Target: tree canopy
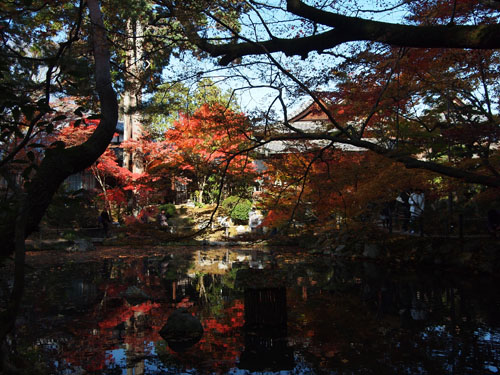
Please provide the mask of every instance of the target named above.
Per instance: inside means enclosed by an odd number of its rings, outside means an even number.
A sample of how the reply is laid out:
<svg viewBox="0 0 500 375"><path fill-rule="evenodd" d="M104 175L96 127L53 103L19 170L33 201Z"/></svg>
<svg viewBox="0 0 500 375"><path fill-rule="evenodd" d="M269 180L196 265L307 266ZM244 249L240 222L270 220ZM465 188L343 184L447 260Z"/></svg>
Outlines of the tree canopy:
<svg viewBox="0 0 500 375"><path fill-rule="evenodd" d="M366 3L339 0L319 5L298 0L260 2L256 1L191 1L180 3L166 0L131 2L104 1L101 8L96 1L67 2L17 1L2 4L0 9L1 59L0 65L1 147L0 172L10 188L27 195L27 234L35 229L53 194L66 177L93 164L104 151L113 136L118 114L118 98L125 116L140 113L145 97L157 92L160 84L169 89L164 73L174 57L182 62L172 67L177 73L201 79L206 68L216 72L211 56L227 67L221 80L235 92L268 89L268 105L254 119L254 136L247 137L238 152L252 151L274 140L322 140L332 148L345 144L361 147L410 168L423 169L472 183L493 187L500 187L498 144L498 73L498 2L418 0L399 2L376 1L368 9ZM101 121L88 140L81 145L71 146L58 142L47 145L39 141L55 129L85 115L92 118L92 114ZM290 106L304 95L310 96L329 120L323 127L310 130L294 128L289 121ZM2 232L8 238L13 238L12 218L20 207L18 198L3 203ZM69 112L56 109L52 100L72 96L82 108ZM23 169L25 186L16 185L16 172ZM171 102L162 111L172 110Z"/></svg>
<svg viewBox="0 0 500 375"><path fill-rule="evenodd" d="M302 94L311 96L330 121L328 128L306 133L289 128L289 139L319 139L361 147L399 162L410 168L425 169L469 182L496 187L500 186L498 170L498 42L495 37L499 12L492 2L421 1L399 2L376 2L371 9L364 9L356 2L335 1L321 6L295 0L283 2L248 2L245 27L238 31L215 14L209 15L222 32L207 35L206 30L184 23L184 28L193 42L224 65L238 66L251 64L262 69L261 82L276 90L275 107L287 116L286 99ZM268 134L268 140L275 137L283 139L284 135Z"/></svg>

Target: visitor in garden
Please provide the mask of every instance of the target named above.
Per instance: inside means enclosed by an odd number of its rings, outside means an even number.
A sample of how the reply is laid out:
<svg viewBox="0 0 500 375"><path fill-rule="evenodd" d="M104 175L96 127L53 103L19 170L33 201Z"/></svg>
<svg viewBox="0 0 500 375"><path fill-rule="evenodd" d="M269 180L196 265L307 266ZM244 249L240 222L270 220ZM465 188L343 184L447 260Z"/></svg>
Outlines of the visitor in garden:
<svg viewBox="0 0 500 375"><path fill-rule="evenodd" d="M251 232L261 232L261 230L260 226L262 223L262 215L254 208L252 208L249 212L249 226L251 230Z"/></svg>
<svg viewBox="0 0 500 375"><path fill-rule="evenodd" d="M404 232L408 231L409 227L410 215L410 207L409 200L411 193L411 191L412 190L408 189L400 193L396 200L400 205L400 209L398 210L401 214L402 218L401 217L402 223L401 228L403 232Z"/></svg>
<svg viewBox="0 0 500 375"><path fill-rule="evenodd" d="M422 215L424 211L425 201L425 197L423 191L420 189L416 189L410 196L409 200L410 208L410 219L411 233L415 233L415 227L419 226L418 227L420 235L423 235L423 224Z"/></svg>
<svg viewBox="0 0 500 375"><path fill-rule="evenodd" d="M99 225L100 227L101 225L104 231L104 237L108 237L109 225L111 222L110 216L106 210L105 210L103 211L102 211L98 219Z"/></svg>
<svg viewBox="0 0 500 375"><path fill-rule="evenodd" d="M164 210L160 210L162 211L158 214L157 221L160 228L167 228L168 226L166 211Z"/></svg>
<svg viewBox="0 0 500 375"><path fill-rule="evenodd" d="M499 231L500 233L500 210L496 209L490 209L488 212L488 231L492 236L496 238L498 233Z"/></svg>
<svg viewBox="0 0 500 375"><path fill-rule="evenodd" d="M390 229L388 230L392 231L392 219L393 213L395 206L395 202L393 201L391 202L385 202L382 206L382 208L380 212L380 219L382 223L383 228Z"/></svg>

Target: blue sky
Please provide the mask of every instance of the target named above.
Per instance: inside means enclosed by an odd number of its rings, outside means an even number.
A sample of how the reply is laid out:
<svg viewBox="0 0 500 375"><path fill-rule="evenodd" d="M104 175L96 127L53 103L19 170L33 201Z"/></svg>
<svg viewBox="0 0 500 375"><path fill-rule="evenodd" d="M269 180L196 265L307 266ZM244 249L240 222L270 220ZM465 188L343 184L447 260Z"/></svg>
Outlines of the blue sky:
<svg viewBox="0 0 500 375"><path fill-rule="evenodd" d="M184 83L194 85L197 79L196 72L205 72L202 76L209 76L224 90L234 90L239 99L239 103L243 111L248 112L255 110L268 108L279 93L276 89L262 87L271 83L289 88L294 86L290 81L272 82L276 76L276 69L269 65L265 57L250 57L242 59L244 63L260 60L262 63L252 67L242 66L232 68L219 66L216 59L196 59L188 52L183 59L173 59L172 64L164 71L164 78L168 80L177 79L181 76L189 77ZM321 56L312 52L306 60L274 54L273 56L289 69L299 69L302 79L311 80L320 75L328 74L328 67L333 65L338 60L331 56ZM276 36L290 38L297 37L309 32L310 25L306 25L296 17L283 11L273 10L272 12L266 11L262 12L261 16L268 21L271 32ZM376 8L378 3L384 3L389 8L399 1L353 1L340 1L336 3L355 7L362 10L358 12L344 10L347 15L381 20L387 22L396 22L401 19L402 14L396 10L383 13L372 13L365 10ZM242 16L243 35L249 39L262 41L269 38L267 30L261 25L260 18L255 13ZM291 112L297 111L299 107L308 101L307 95L297 96L295 92L285 92L284 97ZM268 4L285 6L283 1L272 0L264 2ZM334 89L333 87L323 86L318 86L313 88L328 90ZM279 105L274 105L274 109L278 112L282 110ZM307 2L314 5L314 0Z"/></svg>

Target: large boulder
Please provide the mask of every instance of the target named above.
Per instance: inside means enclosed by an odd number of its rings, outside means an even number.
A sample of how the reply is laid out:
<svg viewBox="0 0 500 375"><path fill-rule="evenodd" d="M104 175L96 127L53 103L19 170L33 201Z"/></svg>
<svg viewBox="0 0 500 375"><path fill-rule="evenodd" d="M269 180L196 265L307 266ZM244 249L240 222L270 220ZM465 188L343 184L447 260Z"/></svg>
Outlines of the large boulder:
<svg viewBox="0 0 500 375"><path fill-rule="evenodd" d="M184 308L179 308L172 313L163 327L160 331L161 337L166 340L171 349L178 352L186 350L198 342L201 338L204 331L201 322Z"/></svg>
<svg viewBox="0 0 500 375"><path fill-rule="evenodd" d="M127 290L122 293L122 295L127 301L130 305L137 305L152 299L150 296L141 289L136 286L131 286L127 288Z"/></svg>
<svg viewBox="0 0 500 375"><path fill-rule="evenodd" d="M70 245L67 249L68 252L81 252L94 251L95 247L91 241L86 239L75 239L72 245Z"/></svg>

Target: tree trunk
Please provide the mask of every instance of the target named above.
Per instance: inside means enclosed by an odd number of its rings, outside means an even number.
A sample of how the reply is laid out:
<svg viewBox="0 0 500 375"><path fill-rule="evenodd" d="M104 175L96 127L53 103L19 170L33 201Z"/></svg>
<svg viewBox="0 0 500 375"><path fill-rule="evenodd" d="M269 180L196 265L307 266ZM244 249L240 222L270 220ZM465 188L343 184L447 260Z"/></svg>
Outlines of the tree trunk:
<svg viewBox="0 0 500 375"><path fill-rule="evenodd" d="M95 179L98 183L101 188L103 194L104 204L105 209L111 216L111 204L108 198L108 196L106 184L105 175L101 175L96 165L94 164L91 169L93 175Z"/></svg>
<svg viewBox="0 0 500 375"><path fill-rule="evenodd" d="M203 177L202 181L199 184L199 188L198 192L197 201L200 205L203 205L203 197L204 191L206 184L206 177Z"/></svg>
<svg viewBox="0 0 500 375"><path fill-rule="evenodd" d="M25 237L37 229L38 225L51 201L55 193L66 178L91 166L107 148L113 137L118 119L118 106L116 94L112 86L110 67L110 53L101 11L97 0L87 0L92 27L92 39L94 54L96 85L101 107L101 119L97 128L86 142L78 146L63 149L59 148L47 150L44 158L39 167L35 176L26 189L27 197L27 221L25 231ZM6 246L2 247L0 255L11 255L14 249L15 222L5 224L0 234L6 242Z"/></svg>
<svg viewBox="0 0 500 375"><path fill-rule="evenodd" d="M138 140L142 135L142 128L140 118L138 111L142 101L140 77L142 71L141 64L143 60L143 28L140 22L130 19L127 22L127 36L129 40L126 53L126 71L127 76L125 84L123 96L124 118L124 140ZM141 160L137 152L125 152L124 157L123 166L134 173L143 173L143 166Z"/></svg>

